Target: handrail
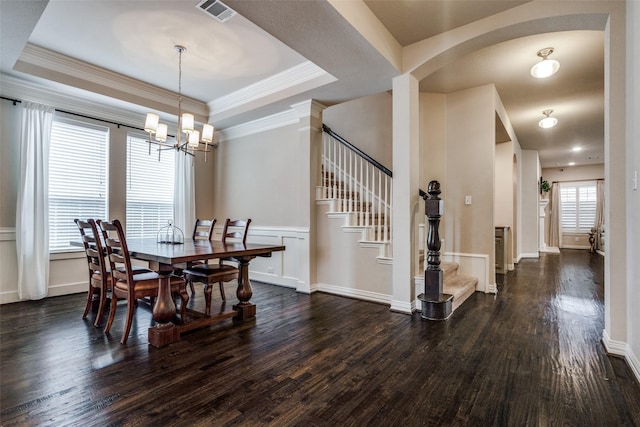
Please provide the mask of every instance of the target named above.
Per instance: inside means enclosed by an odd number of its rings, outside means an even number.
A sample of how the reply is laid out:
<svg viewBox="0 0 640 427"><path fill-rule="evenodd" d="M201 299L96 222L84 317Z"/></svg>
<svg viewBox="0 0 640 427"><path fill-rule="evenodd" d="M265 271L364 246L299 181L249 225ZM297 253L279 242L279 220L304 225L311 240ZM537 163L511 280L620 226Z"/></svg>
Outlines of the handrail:
<svg viewBox="0 0 640 427"><path fill-rule="evenodd" d="M387 168L364 152L334 132L327 126L324 123L322 126L323 131L327 133L332 137L340 142L355 152L366 160L378 169L387 175L387 176L392 177L392 171Z"/></svg>

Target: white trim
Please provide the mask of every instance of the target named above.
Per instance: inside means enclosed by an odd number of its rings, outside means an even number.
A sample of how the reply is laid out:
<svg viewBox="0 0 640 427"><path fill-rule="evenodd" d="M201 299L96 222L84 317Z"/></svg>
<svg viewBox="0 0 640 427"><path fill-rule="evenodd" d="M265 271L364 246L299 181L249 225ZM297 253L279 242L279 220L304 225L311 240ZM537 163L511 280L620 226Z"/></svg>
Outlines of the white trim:
<svg viewBox="0 0 640 427"><path fill-rule="evenodd" d="M602 342L607 352L608 353L620 356L626 356L626 348L627 346L625 342L612 340L608 334L607 330L603 330Z"/></svg>
<svg viewBox="0 0 640 427"><path fill-rule="evenodd" d="M612 355L625 357L624 358L639 383L640 381L640 360L637 355L635 355L628 344L624 342L612 340L608 334L607 330L603 330L602 343L607 353Z"/></svg>
<svg viewBox="0 0 640 427"><path fill-rule="evenodd" d="M336 78L309 60L274 75L240 89L234 92L211 101L207 104L211 113L210 118L214 121L224 119L236 114L256 108L324 85L336 81Z"/></svg>
<svg viewBox="0 0 640 427"><path fill-rule="evenodd" d="M538 252L545 253L552 253L559 254L560 252L559 248L557 247L553 247L547 246L547 247L540 249L540 251Z"/></svg>
<svg viewBox="0 0 640 427"><path fill-rule="evenodd" d="M631 350L627 345L627 353L626 351L625 359L635 376L638 382L640 382L640 360Z"/></svg>
<svg viewBox="0 0 640 427"><path fill-rule="evenodd" d="M539 252L535 252L537 253L522 253L519 260L523 259L524 258L539 258Z"/></svg>
<svg viewBox="0 0 640 427"><path fill-rule="evenodd" d="M47 297L52 297L72 294L77 293L88 292L88 282L77 282L75 283L68 283L50 286L49 284Z"/></svg>
<svg viewBox="0 0 640 427"><path fill-rule="evenodd" d="M414 301L410 302L401 301L395 300L391 301L390 311L406 314L412 315L416 308Z"/></svg>
<svg viewBox="0 0 640 427"><path fill-rule="evenodd" d="M281 276L275 274L260 272L250 272L250 280L254 280L265 283L286 287L296 289L298 288L298 281L296 278Z"/></svg>
<svg viewBox="0 0 640 427"><path fill-rule="evenodd" d="M107 96L116 92L129 102L141 105L145 105L149 108L155 108L165 112L175 114L176 110L176 93L105 69L29 43L27 43L18 59L16 70L26 72L23 68L30 68L35 67L47 69L50 76L56 73L66 76L66 81L53 80L63 84L67 83L69 79L76 80L75 86L87 90L91 87L94 92ZM183 108L198 116L199 120L208 117L209 110L206 104L192 98L183 96ZM103 89L96 91L97 88L107 88L107 90Z"/></svg>
<svg viewBox="0 0 640 427"><path fill-rule="evenodd" d="M317 290L323 292L346 297L369 301L386 304L391 304L391 296L389 295L363 290L340 286L326 284L324 283L317 283Z"/></svg>
<svg viewBox="0 0 640 427"><path fill-rule="evenodd" d="M562 245L561 248L566 249L581 249L590 250L590 248L589 246L577 245Z"/></svg>
<svg viewBox="0 0 640 427"><path fill-rule="evenodd" d="M297 125L299 121L297 113L292 109L288 109L288 110L238 125L227 128L216 133L216 139L221 142L228 141L234 139L251 135L271 130L290 125Z"/></svg>
<svg viewBox="0 0 640 427"><path fill-rule="evenodd" d="M16 231L15 227L0 227L0 241L15 241L16 239Z"/></svg>
<svg viewBox="0 0 640 427"><path fill-rule="evenodd" d="M446 252L442 254L442 261L454 262L458 264L458 274L472 276L478 278L478 283L475 290L487 293L497 293L497 287L495 282L491 281L489 273L490 269L489 260L489 255L484 254L462 253Z"/></svg>

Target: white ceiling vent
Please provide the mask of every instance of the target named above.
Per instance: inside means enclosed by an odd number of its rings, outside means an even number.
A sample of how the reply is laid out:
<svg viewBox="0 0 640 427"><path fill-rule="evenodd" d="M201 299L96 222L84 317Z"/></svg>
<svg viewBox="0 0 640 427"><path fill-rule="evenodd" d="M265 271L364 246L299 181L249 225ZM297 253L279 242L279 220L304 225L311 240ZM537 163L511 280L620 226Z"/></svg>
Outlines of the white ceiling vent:
<svg viewBox="0 0 640 427"><path fill-rule="evenodd" d="M203 0L196 5L196 7L221 22L224 22L236 15L236 12L220 1L218 0Z"/></svg>

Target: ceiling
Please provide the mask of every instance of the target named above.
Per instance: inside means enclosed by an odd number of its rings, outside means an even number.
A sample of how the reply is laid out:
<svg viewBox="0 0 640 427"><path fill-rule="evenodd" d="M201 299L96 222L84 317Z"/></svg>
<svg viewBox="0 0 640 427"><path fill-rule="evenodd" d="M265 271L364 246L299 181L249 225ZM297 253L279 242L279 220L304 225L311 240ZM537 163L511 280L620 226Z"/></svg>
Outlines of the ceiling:
<svg viewBox="0 0 640 427"><path fill-rule="evenodd" d="M141 127L144 111L155 110L162 114L175 114L175 99L178 88L178 55L173 45L184 45L182 85L185 103L200 118L223 128L288 109L293 104L312 98L327 106L391 89L391 79L401 73L326 1L230 0L224 2L239 14L222 23L196 7L199 0L149 1L89 0L78 1L56 0L28 1L0 0L1 70L5 78L25 79L54 88L76 87L85 97L139 111ZM451 60L419 83L421 92L448 93L486 84L495 84L522 148L539 151L543 167L604 163L604 37L602 31L567 31L517 38ZM406 46L520 5L526 1L450 1L363 0L365 4L401 46ZM551 57L561 62L560 71L547 80L532 79L528 70L538 59L535 52L547 46L556 49ZM545 131L536 125L546 108L560 121L557 127Z"/></svg>

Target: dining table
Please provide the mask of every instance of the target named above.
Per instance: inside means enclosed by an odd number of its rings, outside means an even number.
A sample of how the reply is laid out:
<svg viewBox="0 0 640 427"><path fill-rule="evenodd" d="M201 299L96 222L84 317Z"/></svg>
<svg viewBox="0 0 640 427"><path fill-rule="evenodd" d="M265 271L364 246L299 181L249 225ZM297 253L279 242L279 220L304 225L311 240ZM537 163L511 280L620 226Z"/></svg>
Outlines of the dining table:
<svg viewBox="0 0 640 427"><path fill-rule="evenodd" d="M253 293L249 275L249 262L256 257L270 257L273 252L284 251L286 246L250 243L184 239L181 243L158 242L156 238L147 238L137 239L127 239L128 250L132 258L148 262L150 268L159 274L159 290L153 309L153 318L156 324L148 329L149 344L159 348L180 340L180 334L194 329L201 328L231 317L240 320L247 320L256 316L256 305L250 301ZM236 295L238 302L229 309L213 314L205 314L190 309L188 319L181 319L181 322L174 322L176 314L176 307L171 294L170 277L176 269L184 269L190 267L193 262L221 258L237 261L239 271Z"/></svg>

